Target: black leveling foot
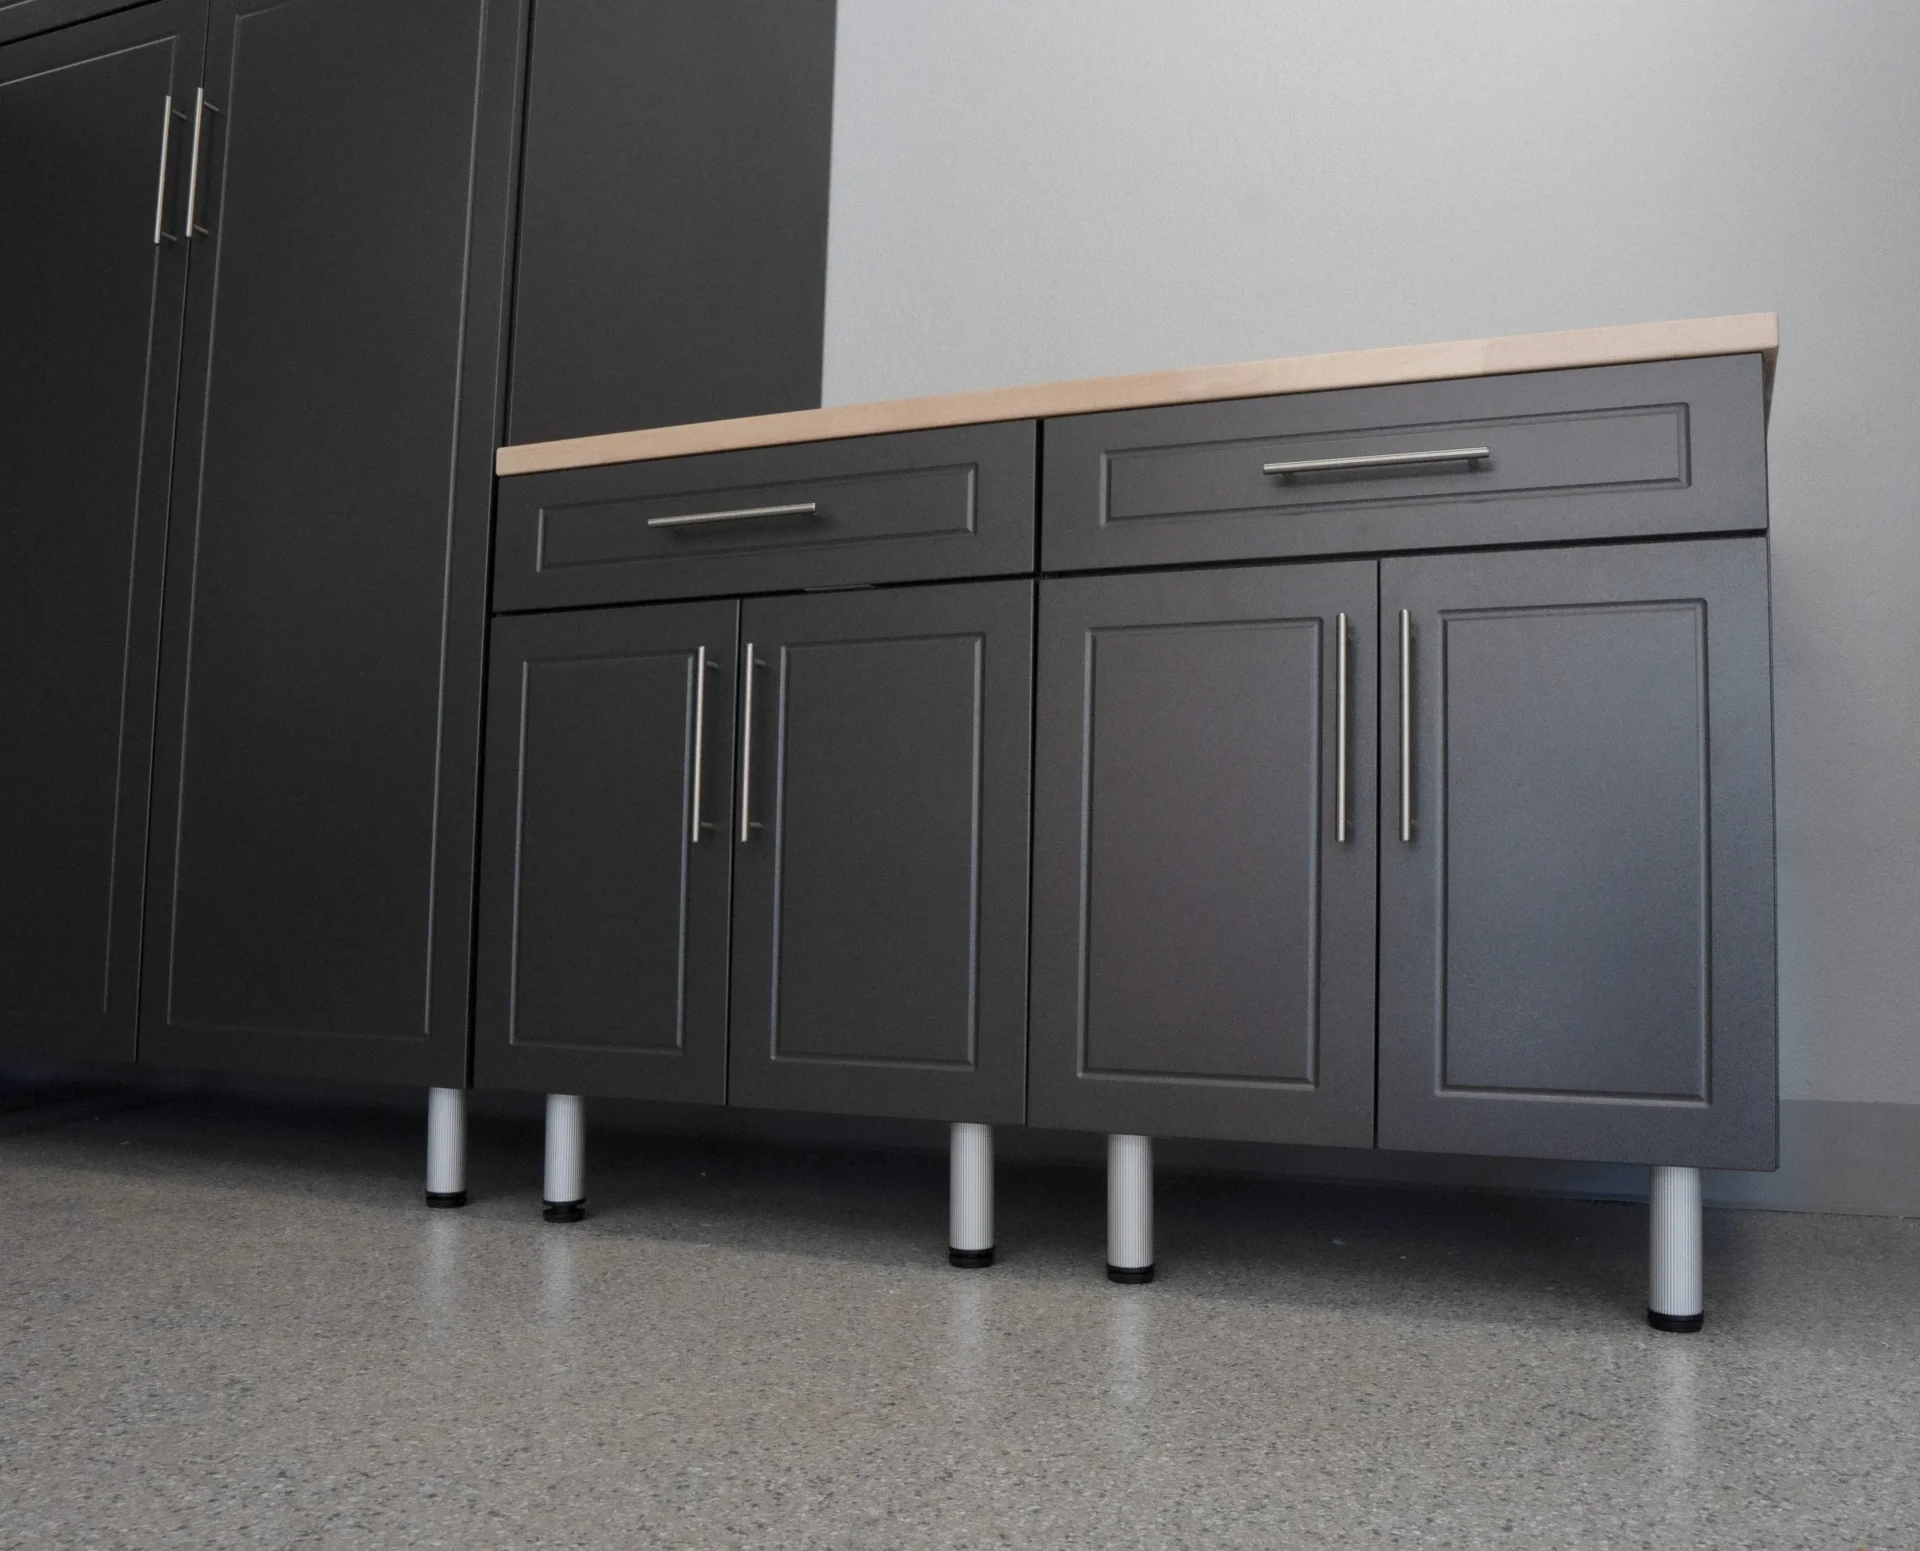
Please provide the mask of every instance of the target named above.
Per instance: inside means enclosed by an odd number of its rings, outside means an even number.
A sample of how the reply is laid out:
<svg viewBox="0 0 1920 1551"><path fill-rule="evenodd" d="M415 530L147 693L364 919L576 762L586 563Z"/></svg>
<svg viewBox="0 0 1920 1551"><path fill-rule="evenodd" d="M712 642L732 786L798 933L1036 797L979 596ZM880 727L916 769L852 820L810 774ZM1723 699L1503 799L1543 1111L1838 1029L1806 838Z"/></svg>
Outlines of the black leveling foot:
<svg viewBox="0 0 1920 1551"><path fill-rule="evenodd" d="M986 1268L994 1263L994 1249L965 1250L949 1247L949 1262L952 1267L971 1269Z"/></svg>
<svg viewBox="0 0 1920 1551"><path fill-rule="evenodd" d="M543 1216L546 1221L553 1223L566 1223L577 1222L584 1219L586 1215L584 1200L567 1202L543 1202Z"/></svg>
<svg viewBox="0 0 1920 1551"><path fill-rule="evenodd" d="M1108 1279L1115 1283L1125 1285L1138 1285L1152 1282L1154 1278L1154 1267L1150 1265L1136 1268L1119 1267L1109 1264L1107 1268Z"/></svg>
<svg viewBox="0 0 1920 1551"><path fill-rule="evenodd" d="M1693 1333L1703 1329L1704 1313L1683 1316L1669 1315L1649 1309L1647 1318L1650 1326L1659 1331L1671 1333Z"/></svg>
<svg viewBox="0 0 1920 1551"><path fill-rule="evenodd" d="M465 1190L451 1192L442 1192L426 1191L425 1196L426 1205L430 1208L459 1208L467 1204L468 1196Z"/></svg>

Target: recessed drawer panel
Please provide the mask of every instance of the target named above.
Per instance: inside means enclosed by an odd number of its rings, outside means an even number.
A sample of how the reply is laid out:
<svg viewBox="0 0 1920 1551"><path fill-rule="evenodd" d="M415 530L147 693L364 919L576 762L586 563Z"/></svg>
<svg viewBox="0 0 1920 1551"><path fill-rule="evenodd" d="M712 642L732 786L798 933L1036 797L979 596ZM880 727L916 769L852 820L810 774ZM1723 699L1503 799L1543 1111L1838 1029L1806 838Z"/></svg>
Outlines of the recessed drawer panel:
<svg viewBox="0 0 1920 1551"><path fill-rule="evenodd" d="M561 471L501 481L494 607L507 610L1019 573L1034 568L1036 425L1022 421Z"/></svg>
<svg viewBox="0 0 1920 1551"><path fill-rule="evenodd" d="M1044 566L1053 571L1259 558L1765 529L1766 519L1761 362L1755 355L1229 401L1056 419L1045 423Z"/></svg>

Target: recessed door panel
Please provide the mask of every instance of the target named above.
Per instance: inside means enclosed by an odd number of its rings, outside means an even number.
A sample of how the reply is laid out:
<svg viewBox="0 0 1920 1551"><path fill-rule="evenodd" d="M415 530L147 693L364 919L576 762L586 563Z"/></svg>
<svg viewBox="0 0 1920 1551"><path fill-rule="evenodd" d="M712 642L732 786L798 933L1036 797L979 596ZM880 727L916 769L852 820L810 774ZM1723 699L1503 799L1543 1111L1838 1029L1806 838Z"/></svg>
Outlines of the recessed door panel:
<svg viewBox="0 0 1920 1551"><path fill-rule="evenodd" d="M1696 600L1444 612L1439 620L1446 839L1443 1088L1705 1099L1709 1043L1708 781L1705 608Z"/></svg>
<svg viewBox="0 0 1920 1551"><path fill-rule="evenodd" d="M1318 949L1317 910L1323 667L1328 641L1319 617L1095 629L1088 638L1092 728L1089 809L1085 1069L1090 1075L1191 1077L1308 1084L1314 1080Z"/></svg>
<svg viewBox="0 0 1920 1551"><path fill-rule="evenodd" d="M772 1047L775 1060L841 1060L964 1068L972 1065L977 1035L974 989L985 643L979 633L935 637L793 643L782 648L774 690L778 711L772 804L778 815L778 964Z"/></svg>

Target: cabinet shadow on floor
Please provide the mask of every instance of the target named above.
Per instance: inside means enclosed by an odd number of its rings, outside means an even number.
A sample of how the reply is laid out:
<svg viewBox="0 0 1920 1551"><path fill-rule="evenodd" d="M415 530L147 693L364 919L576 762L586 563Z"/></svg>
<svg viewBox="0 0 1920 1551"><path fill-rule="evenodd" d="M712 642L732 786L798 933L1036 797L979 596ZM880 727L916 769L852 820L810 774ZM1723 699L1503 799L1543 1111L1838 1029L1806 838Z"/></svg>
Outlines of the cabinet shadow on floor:
<svg viewBox="0 0 1920 1551"><path fill-rule="evenodd" d="M1157 1183L1158 1284L1142 1293L1429 1319L1545 1326L1638 1321L1644 1303L1645 1211L1635 1204L1394 1186L1162 1172ZM722 1136L657 1135L607 1124L590 1128L587 1166L588 1222L567 1228L539 1221L540 1125L532 1115L476 1114L470 1141L472 1201L460 1221L523 1224L528 1236L572 1232L597 1239L721 1248L749 1255L946 1272L946 1161L942 1153ZM277 1093L182 1092L65 1080L0 1087L0 1156L31 1171L42 1205L56 1210L64 1177L76 1188L103 1175L125 1177L144 1197L189 1214L263 1208L283 1216L307 1200L382 1214L419 1213L424 1120L411 1106L301 1102ZM1047 1282L1098 1281L1103 1258L1104 1178L1095 1167L1002 1160L998 1170L998 1265L979 1276ZM1759 1274L1748 1212L1708 1213L1708 1286L1716 1327L1739 1322Z"/></svg>

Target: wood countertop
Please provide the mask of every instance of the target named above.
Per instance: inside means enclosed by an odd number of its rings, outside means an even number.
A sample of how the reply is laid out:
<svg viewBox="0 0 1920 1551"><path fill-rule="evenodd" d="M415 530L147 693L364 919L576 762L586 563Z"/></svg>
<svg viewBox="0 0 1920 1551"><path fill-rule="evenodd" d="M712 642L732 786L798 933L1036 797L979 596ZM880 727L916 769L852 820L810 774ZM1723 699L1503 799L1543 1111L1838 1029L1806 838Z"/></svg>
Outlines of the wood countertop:
<svg viewBox="0 0 1920 1551"><path fill-rule="evenodd" d="M1032 419L1194 402L1733 354L1761 354L1769 398L1778 347L1778 315L1760 313L1365 350L1031 385L729 419L503 447L497 453L496 472L506 476L705 453L1017 419Z"/></svg>

